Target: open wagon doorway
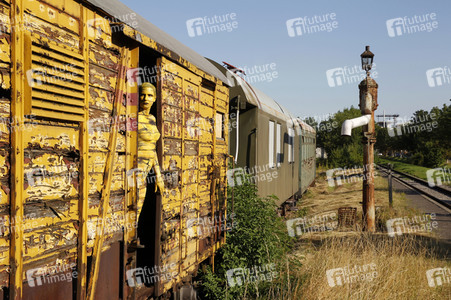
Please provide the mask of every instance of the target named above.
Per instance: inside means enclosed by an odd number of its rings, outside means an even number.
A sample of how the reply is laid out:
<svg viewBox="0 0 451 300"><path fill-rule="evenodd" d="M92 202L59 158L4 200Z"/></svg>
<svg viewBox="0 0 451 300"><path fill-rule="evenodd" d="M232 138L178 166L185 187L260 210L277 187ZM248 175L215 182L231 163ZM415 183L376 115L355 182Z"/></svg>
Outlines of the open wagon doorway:
<svg viewBox="0 0 451 300"><path fill-rule="evenodd" d="M158 113L158 107L161 97L157 92L158 77L159 75L157 64L157 53L149 48L141 47L139 53L139 69L137 81L139 87L138 90L138 153L137 158L139 171L141 174L141 181L138 185L137 214L138 218L137 223L137 238L132 247L136 247L136 268L143 270L143 283L146 288L152 288L155 295L159 294L160 229L161 213L161 200L162 186L156 183L158 179L161 183L160 171L161 153L158 151L160 142L161 130L158 126L161 122L161 117Z"/></svg>

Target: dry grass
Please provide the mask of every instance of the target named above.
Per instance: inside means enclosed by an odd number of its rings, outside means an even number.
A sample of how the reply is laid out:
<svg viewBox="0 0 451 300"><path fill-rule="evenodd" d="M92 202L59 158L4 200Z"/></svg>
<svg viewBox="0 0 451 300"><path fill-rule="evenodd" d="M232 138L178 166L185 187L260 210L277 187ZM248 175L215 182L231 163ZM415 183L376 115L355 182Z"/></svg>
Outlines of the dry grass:
<svg viewBox="0 0 451 300"><path fill-rule="evenodd" d="M431 251L427 240L419 240L412 236L404 235L399 238L391 238L386 235L364 235L360 234L341 237L333 237L320 242L311 240L308 245L305 240L301 251L292 254L302 263L302 267L293 276L302 279L291 292L285 292L283 298L296 299L442 299L451 299L451 284L446 284L438 288L429 287L426 275L427 270L440 267L451 267L451 263L438 253ZM326 271L330 269L368 265L374 264L377 275L373 280L362 280L340 286L330 287L327 280ZM369 270L365 274L373 272Z"/></svg>
<svg viewBox="0 0 451 300"><path fill-rule="evenodd" d="M433 234L410 235L406 234L393 238L384 233L385 221L393 217L418 215L421 213L408 207L408 202L404 194L394 194L394 209L388 209L388 196L386 179L379 177L375 178L376 189L375 193L379 228L377 234L368 234L360 232L358 227L355 231L340 232L336 230L325 232L304 234L298 238L296 250L291 254L285 270L281 274L277 287L262 298L270 299L451 299L451 282L435 288L429 287L426 274L427 270L436 268L451 267L449 252L449 245L443 244L435 238ZM328 186L324 175L319 175L316 184L300 202L300 210L287 217L312 216L326 213L337 212L338 207L349 206L356 207L361 212L362 185L361 181L332 188ZM330 269L368 265L374 266L377 276L372 280L365 279L333 287L329 286L325 272ZM361 214L356 218L361 225Z"/></svg>
<svg viewBox="0 0 451 300"><path fill-rule="evenodd" d="M342 185L330 187L326 179L325 169L318 168L316 184L304 195L298 205L299 211L291 213L286 217L288 219L306 215L311 216L333 213L337 213L339 207L353 207L357 208L357 219L356 230L360 231L362 223L361 221L362 217L362 180L345 183ZM375 197L377 230L382 231L386 230L385 225L386 220L398 217L410 217L423 214L409 206L409 201L403 193L393 193L393 197L394 209L389 209L388 190L388 181L376 172L375 179ZM328 236L337 234L337 231L330 234L324 234ZM427 236L435 236L431 232Z"/></svg>
<svg viewBox="0 0 451 300"><path fill-rule="evenodd" d="M339 207L349 206L358 208L358 211L361 211L362 192L362 181L355 181L338 186L330 187L327 182L324 169L319 168L316 183L303 197L298 206L308 210L308 215L314 215L332 212L337 212ZM388 207L388 184L386 179L379 176L376 171L375 180L375 203L378 210L386 210ZM396 208L396 212L403 215L418 214L419 212L409 208L407 199L404 194L394 193L394 204Z"/></svg>

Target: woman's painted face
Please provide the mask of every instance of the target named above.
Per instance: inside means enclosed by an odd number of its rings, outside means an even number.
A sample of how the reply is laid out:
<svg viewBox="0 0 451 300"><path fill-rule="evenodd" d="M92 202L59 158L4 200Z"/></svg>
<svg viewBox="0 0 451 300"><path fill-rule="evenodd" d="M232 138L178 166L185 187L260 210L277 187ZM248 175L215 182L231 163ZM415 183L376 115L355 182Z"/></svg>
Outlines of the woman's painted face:
<svg viewBox="0 0 451 300"><path fill-rule="evenodd" d="M149 111L152 106L156 100L156 96L154 90L151 88L143 88L140 95L140 106L141 110L148 111Z"/></svg>

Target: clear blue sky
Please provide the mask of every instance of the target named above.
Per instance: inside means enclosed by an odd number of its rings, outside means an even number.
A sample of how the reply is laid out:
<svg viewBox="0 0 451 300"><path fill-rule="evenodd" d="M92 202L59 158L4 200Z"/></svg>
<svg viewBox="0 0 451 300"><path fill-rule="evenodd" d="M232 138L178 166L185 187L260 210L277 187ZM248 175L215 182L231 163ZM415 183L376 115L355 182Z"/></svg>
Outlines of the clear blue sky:
<svg viewBox="0 0 451 300"><path fill-rule="evenodd" d="M409 116L418 109L430 110L434 106L441 106L451 98L451 83L442 82L441 86L429 87L426 75L428 69L451 67L451 0L431 1L406 0L400 1L266 1L231 0L225 1L200 0L190 1L163 1L123 0L121 1L163 30L202 55L220 62L225 61L233 65L248 68L274 63L278 78L271 81L255 82L255 86L269 95L298 116L321 116L358 104L358 83L330 86L325 72L329 69L360 66L360 55L364 50L365 45L370 45L375 57L377 75L376 80L379 84L378 113L386 112ZM187 19L221 16L236 13L237 28L232 31L189 37L187 27ZM335 13L336 28L329 32L325 31L289 37L286 21L295 18L320 16ZM386 21L390 19L428 15L435 13L436 28L429 32L425 31L408 34L405 30L395 37L389 37ZM395 34L399 34L400 27L391 26ZM417 18L414 25L427 26Z"/></svg>

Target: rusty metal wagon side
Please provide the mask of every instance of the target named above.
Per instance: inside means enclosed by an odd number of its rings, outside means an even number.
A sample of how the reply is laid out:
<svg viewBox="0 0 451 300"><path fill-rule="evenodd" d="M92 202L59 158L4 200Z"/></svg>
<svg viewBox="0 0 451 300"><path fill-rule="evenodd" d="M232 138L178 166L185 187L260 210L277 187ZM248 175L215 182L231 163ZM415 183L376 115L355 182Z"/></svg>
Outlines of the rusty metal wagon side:
<svg viewBox="0 0 451 300"><path fill-rule="evenodd" d="M35 1L13 0L0 2L0 17L3 31L0 40L0 70L2 75L0 106L1 127L0 154L1 165L0 214L2 225L0 240L0 282L4 296L9 293L9 299L69 299L71 294L75 299L123 299L162 295L189 282L202 261L213 260L215 251L225 242L225 233L199 231L192 219L208 218L222 223L226 212L226 173L228 153L228 132L223 130L228 121L228 94L227 79L204 58L165 33L117 0L65 1L41 0ZM164 194L154 194L137 220L139 190L134 173L139 155L137 146L138 85L145 79L146 68L155 70L151 77L157 87L158 101L154 112L161 135L157 150L162 171L166 176ZM140 270L151 267L149 262L158 267L171 266L171 276L146 284L145 278L136 277ZM140 226L153 238L154 244L138 250L135 243ZM139 252L152 259L145 262L139 258ZM54 276L59 273L70 274L65 280Z"/></svg>

